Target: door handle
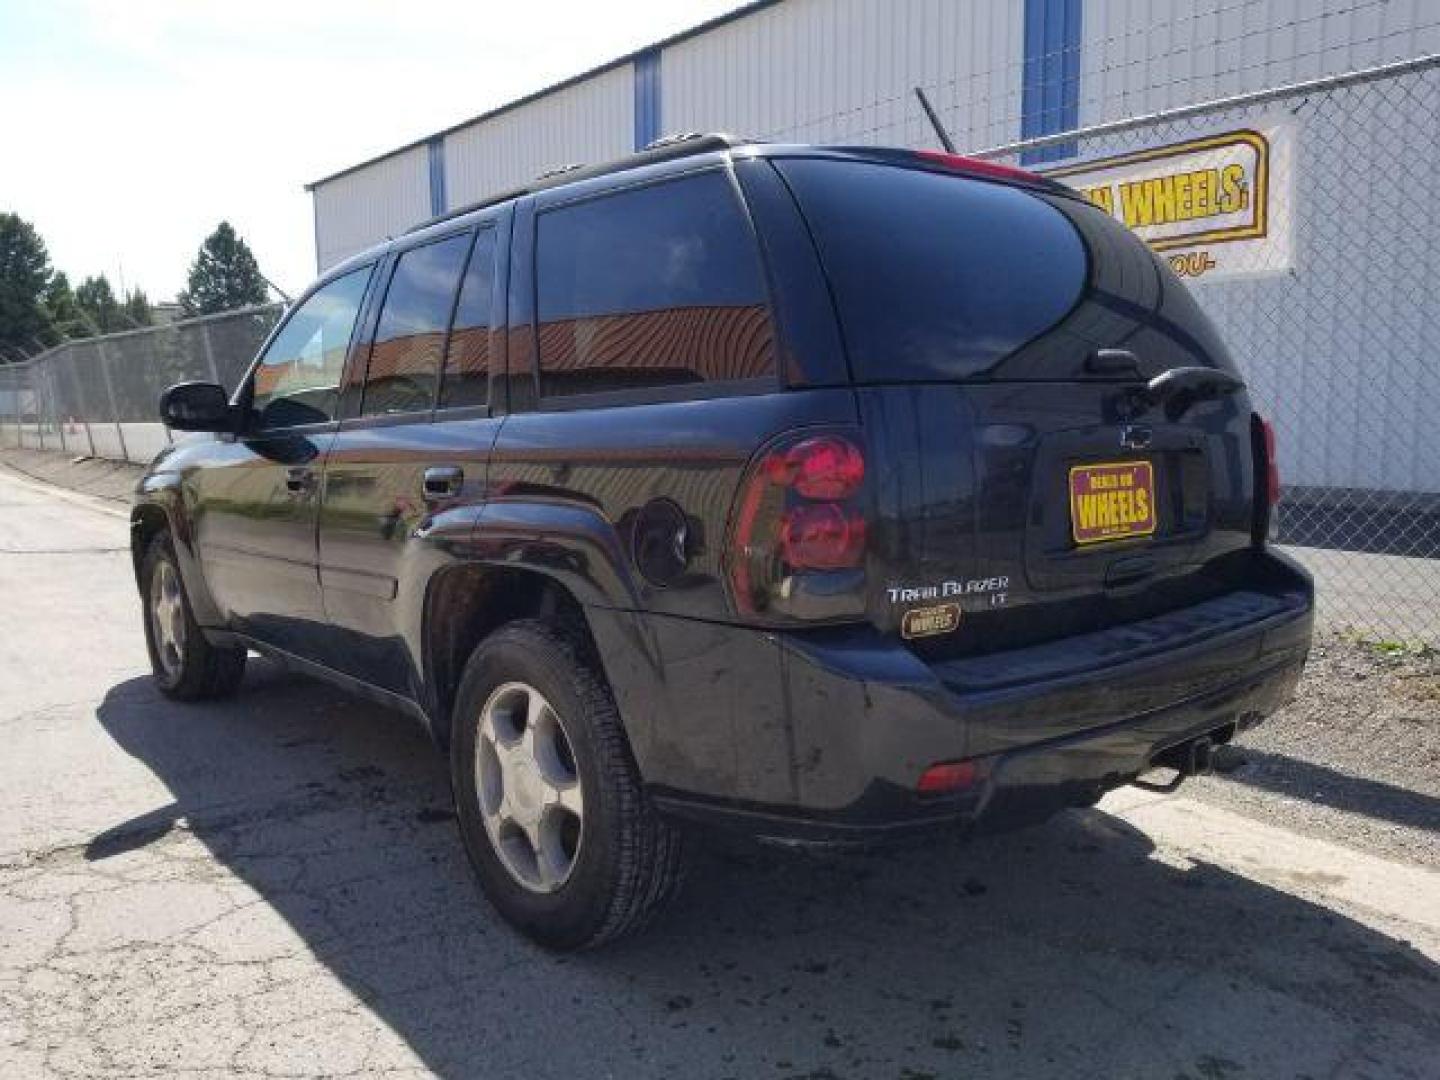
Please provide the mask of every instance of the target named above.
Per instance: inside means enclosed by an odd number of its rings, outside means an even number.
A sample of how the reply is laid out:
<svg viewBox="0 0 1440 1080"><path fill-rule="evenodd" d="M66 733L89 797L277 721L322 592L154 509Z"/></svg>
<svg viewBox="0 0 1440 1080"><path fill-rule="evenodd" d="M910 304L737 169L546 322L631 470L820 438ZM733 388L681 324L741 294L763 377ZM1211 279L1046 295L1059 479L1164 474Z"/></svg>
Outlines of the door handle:
<svg viewBox="0 0 1440 1080"><path fill-rule="evenodd" d="M287 469L285 483L288 493L299 495L309 491L314 482L314 471L307 467L294 467Z"/></svg>
<svg viewBox="0 0 1440 1080"><path fill-rule="evenodd" d="M428 499L446 498L457 494L463 485L464 475L462 468L452 466L432 467L425 470L423 478L424 495Z"/></svg>

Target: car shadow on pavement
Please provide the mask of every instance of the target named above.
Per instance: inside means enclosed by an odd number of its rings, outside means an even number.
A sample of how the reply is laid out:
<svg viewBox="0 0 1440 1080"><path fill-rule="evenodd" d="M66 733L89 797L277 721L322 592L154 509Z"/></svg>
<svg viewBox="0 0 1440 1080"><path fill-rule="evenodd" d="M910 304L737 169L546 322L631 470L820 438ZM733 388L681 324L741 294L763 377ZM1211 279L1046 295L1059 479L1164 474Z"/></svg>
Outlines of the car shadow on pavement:
<svg viewBox="0 0 1440 1080"><path fill-rule="evenodd" d="M86 858L152 879L167 865L202 882L234 876L257 895L286 932L260 935L248 921L218 929L214 918L175 944L177 965L196 963L195 935L204 933L205 993L224 996L228 965L266 965L267 981L235 980L249 1012L270 1026L245 1063L257 1071L289 1072L299 1051L317 1073L338 1072L359 1018L395 1044L364 1067L422 1065L440 1076L613 1077L1155 1077L1163 1080L1425 1074L1440 1043L1440 968L1406 943L1293 895L1213 866L1159 853L1142 833L1103 812L1076 812L1024 833L953 844L824 857L730 844L705 844L681 900L644 935L598 952L566 957L546 954L513 935L479 898L454 829L443 762L414 722L256 662L236 700L201 707L171 704L140 678L113 687L98 712L105 731L168 786L174 802L96 835ZM318 1000L338 1010L317 1020Z"/></svg>
<svg viewBox="0 0 1440 1080"><path fill-rule="evenodd" d="M1245 747L1241 765L1233 771L1216 774L1222 779L1260 790L1327 806L1349 813L1362 815L1405 827L1440 832L1440 800L1432 796L1392 784L1348 774L1332 768L1284 754Z"/></svg>

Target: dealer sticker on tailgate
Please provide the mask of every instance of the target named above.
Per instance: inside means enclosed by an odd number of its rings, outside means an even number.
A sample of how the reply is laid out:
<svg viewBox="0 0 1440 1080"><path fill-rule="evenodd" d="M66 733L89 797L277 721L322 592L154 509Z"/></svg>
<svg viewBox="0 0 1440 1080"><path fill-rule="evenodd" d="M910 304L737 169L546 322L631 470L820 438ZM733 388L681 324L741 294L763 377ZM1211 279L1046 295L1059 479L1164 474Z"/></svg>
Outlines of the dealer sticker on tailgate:
<svg viewBox="0 0 1440 1080"><path fill-rule="evenodd" d="M1069 473L1070 504L1073 537L1078 545L1130 537L1152 535L1156 529L1156 514L1153 467L1149 460L1072 466Z"/></svg>

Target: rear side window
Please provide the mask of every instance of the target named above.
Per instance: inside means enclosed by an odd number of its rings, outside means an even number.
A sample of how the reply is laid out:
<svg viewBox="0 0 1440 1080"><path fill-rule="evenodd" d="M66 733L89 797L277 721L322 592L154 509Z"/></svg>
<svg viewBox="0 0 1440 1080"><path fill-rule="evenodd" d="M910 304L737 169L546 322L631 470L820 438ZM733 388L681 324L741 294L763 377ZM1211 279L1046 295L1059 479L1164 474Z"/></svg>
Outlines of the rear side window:
<svg viewBox="0 0 1440 1080"><path fill-rule="evenodd" d="M1038 197L1001 185L889 165L812 160L776 161L809 222L835 297L855 379L862 383L954 380L977 376L1062 320L1079 299L1086 283L1087 261L1083 242L1063 215Z"/></svg>
<svg viewBox="0 0 1440 1080"><path fill-rule="evenodd" d="M493 228L488 227L479 232L466 269L446 353L440 398L440 408L455 408L487 405L491 364L490 347L491 311L494 282L495 237Z"/></svg>
<svg viewBox="0 0 1440 1080"><path fill-rule="evenodd" d="M362 413L367 416L430 410L433 406L445 335L471 236L467 233L408 250L399 257L384 300L366 374Z"/></svg>
<svg viewBox="0 0 1440 1080"><path fill-rule="evenodd" d="M774 343L759 257L750 227L726 174L711 172L604 196L542 212L537 223L537 300L541 396L545 397L744 380L774 373Z"/></svg>

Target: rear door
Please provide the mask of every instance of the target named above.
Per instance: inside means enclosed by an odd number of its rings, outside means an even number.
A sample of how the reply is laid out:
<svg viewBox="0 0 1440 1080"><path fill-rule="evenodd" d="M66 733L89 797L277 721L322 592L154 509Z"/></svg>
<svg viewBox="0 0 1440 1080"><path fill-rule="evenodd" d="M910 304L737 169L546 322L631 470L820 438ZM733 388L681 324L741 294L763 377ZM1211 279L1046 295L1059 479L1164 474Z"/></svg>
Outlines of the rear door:
<svg viewBox="0 0 1440 1080"><path fill-rule="evenodd" d="M423 590L408 588L426 575L417 537L436 515L481 501L489 452L498 421L491 420L489 393L493 336L490 313L496 307L498 231L504 215L497 215L399 251L389 269L371 343L358 359L346 395L349 406L326 461L318 545L325 613L332 628L329 664L338 670L395 693L412 697L417 689L414 643L405 641L405 627L419 624L414 607L424 602Z"/></svg>
<svg viewBox="0 0 1440 1080"><path fill-rule="evenodd" d="M1187 366L1230 372L1230 361L1213 329L1184 288L1144 244L1099 210L1076 198L968 176L942 168L819 158L776 161L810 225L834 295L870 452L878 501L871 545L871 618L888 632L903 633L906 612L955 605L961 618L910 619L911 627L941 632L916 644L937 653L993 650L1126 621L1223 590L1251 534L1253 484L1249 405L1242 392L1179 409L1143 400L1143 386L1159 373Z"/></svg>
<svg viewBox="0 0 1440 1080"><path fill-rule="evenodd" d="M542 193L517 208L509 309L511 405L491 458L491 492L479 531L490 558L545 565L579 597L616 596L587 614L608 633L645 634L662 658L665 679L659 693L652 677L616 679L617 701L638 750L658 771L683 770L688 782L717 795L778 802L792 794L787 771L745 769L747 760L782 760L787 752L779 649L757 634L735 673L735 637L714 625L732 617L725 584L727 516L749 460L773 434L854 418L853 392L844 386L797 395L781 390L779 372L783 359L759 245L734 175L723 160L712 158L638 176L632 173Z"/></svg>

